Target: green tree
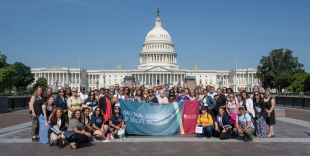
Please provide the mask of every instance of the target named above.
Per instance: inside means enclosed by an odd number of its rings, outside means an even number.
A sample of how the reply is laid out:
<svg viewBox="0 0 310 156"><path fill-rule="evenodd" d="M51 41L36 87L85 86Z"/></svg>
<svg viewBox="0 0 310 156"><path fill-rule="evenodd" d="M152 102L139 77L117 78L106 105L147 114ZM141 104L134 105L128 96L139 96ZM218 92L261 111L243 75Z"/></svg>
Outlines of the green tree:
<svg viewBox="0 0 310 156"><path fill-rule="evenodd" d="M33 86L32 92L34 92L35 88L39 86L41 86L44 92L46 90L48 86L47 79L43 77L39 77L41 78L38 78Z"/></svg>
<svg viewBox="0 0 310 156"><path fill-rule="evenodd" d="M12 89L13 85L13 81L12 83L11 79L14 75L15 71L13 66L11 65L7 65L7 66L0 68L0 92L8 91Z"/></svg>
<svg viewBox="0 0 310 156"><path fill-rule="evenodd" d="M303 92L304 90L305 81L308 76L309 78L309 74L305 72L300 72L293 74L291 78L291 83L287 88L289 91L294 92Z"/></svg>
<svg viewBox="0 0 310 156"><path fill-rule="evenodd" d="M13 84L16 88L18 92L20 92L24 91L27 86L31 84L34 80L34 76L31 72L31 71L30 67L27 66L22 63L18 62L17 62L13 64L13 66L15 70L14 76L12 78Z"/></svg>
<svg viewBox="0 0 310 156"><path fill-rule="evenodd" d="M6 60L6 56L5 55L1 53L1 50L0 52L0 68L2 68L6 66L7 65Z"/></svg>
<svg viewBox="0 0 310 156"><path fill-rule="evenodd" d="M305 79L304 84L304 92L310 92L310 73L309 76Z"/></svg>
<svg viewBox="0 0 310 156"><path fill-rule="evenodd" d="M289 86L291 82L291 78L294 73L299 72L304 72L303 65L304 64L299 63L297 57L293 57L293 51L292 51L288 49L275 49L270 52L269 56L264 56L261 58L260 63L257 67L257 75L258 77L261 81L264 88L275 88L279 91L281 92L283 88L285 88Z"/></svg>

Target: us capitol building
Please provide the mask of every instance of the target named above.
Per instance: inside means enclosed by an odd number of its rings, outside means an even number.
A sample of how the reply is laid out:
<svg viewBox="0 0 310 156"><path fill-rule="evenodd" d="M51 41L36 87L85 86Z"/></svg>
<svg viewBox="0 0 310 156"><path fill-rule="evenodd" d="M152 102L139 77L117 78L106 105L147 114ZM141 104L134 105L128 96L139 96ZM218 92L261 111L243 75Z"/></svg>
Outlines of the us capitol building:
<svg viewBox="0 0 310 156"><path fill-rule="evenodd" d="M179 69L177 62L177 55L170 35L162 26L160 15L158 10L154 27L147 34L139 56L140 60L140 64L138 65L138 69L124 69L120 67L114 70L91 70L79 68L63 68L59 67L37 68L32 68L31 71L35 76L35 80L41 77L47 78L48 85L58 88L63 87L80 88L80 86L85 86L87 90L90 90L98 88L105 87L116 84L121 84L125 85L127 78L131 79L139 85L145 84L147 86L154 86L160 83L167 83L171 85L176 85L177 83L181 83L181 85L185 85L185 80L190 79L194 81L197 85L201 84L205 86L210 85L217 87L230 87L235 90L241 87L245 87L249 92L254 85L259 85L259 81L256 77L256 68L252 68L224 70L202 70L195 67L192 69Z"/></svg>

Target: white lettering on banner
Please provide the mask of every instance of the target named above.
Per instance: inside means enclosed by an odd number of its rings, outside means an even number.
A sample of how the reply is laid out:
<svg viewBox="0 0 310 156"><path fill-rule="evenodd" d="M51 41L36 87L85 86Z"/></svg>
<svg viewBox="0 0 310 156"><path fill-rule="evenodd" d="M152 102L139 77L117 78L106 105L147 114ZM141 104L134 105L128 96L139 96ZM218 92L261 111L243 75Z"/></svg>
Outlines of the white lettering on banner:
<svg viewBox="0 0 310 156"><path fill-rule="evenodd" d="M184 119L188 119L192 120L193 119L197 119L197 115L193 114L187 115L189 114L184 114L183 117Z"/></svg>
<svg viewBox="0 0 310 156"><path fill-rule="evenodd" d="M125 120L123 121L128 122L126 121L141 124L147 124L158 125L162 125L168 123L168 122L173 116L175 112L167 114L157 113L159 114L146 114L134 112L130 112L130 111L123 110L122 115L123 113L124 119Z"/></svg>

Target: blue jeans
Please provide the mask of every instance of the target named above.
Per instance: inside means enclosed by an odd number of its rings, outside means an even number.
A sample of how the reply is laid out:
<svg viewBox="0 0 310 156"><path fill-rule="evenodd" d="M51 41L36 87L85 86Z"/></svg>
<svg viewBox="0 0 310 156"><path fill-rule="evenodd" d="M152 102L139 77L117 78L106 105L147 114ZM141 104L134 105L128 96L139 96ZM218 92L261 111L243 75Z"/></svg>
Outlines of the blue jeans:
<svg viewBox="0 0 310 156"><path fill-rule="evenodd" d="M213 126L208 126L203 128L203 132L204 136L209 137L211 137L212 136Z"/></svg>

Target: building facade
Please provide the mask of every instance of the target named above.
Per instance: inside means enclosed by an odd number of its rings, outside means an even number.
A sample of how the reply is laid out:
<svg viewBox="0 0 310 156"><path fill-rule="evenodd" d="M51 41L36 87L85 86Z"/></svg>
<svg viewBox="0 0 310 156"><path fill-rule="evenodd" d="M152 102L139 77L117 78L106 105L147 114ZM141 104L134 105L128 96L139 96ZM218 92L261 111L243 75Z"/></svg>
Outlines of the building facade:
<svg viewBox="0 0 310 156"><path fill-rule="evenodd" d="M201 84L205 86L210 85L217 87L230 87L236 90L241 87L245 87L249 92L254 85L259 85L260 83L256 76L256 68L236 69L236 68L229 70L201 70L196 67L192 69L179 69L177 62L177 55L170 35L162 26L158 10L154 28L150 30L147 34L140 53L140 64L138 65L138 69L128 69L118 68L114 70L89 70L78 68L62 68L58 67L38 68L33 68L32 72L35 76L35 80L41 77L48 79L48 85L53 86L58 88L63 87L80 88L80 86L85 86L87 90L91 90L116 84L124 84L124 78L129 76L134 77L136 84L141 85L154 86L160 83L166 83L172 85L179 83L184 86L186 77L190 77L195 79L197 85Z"/></svg>

